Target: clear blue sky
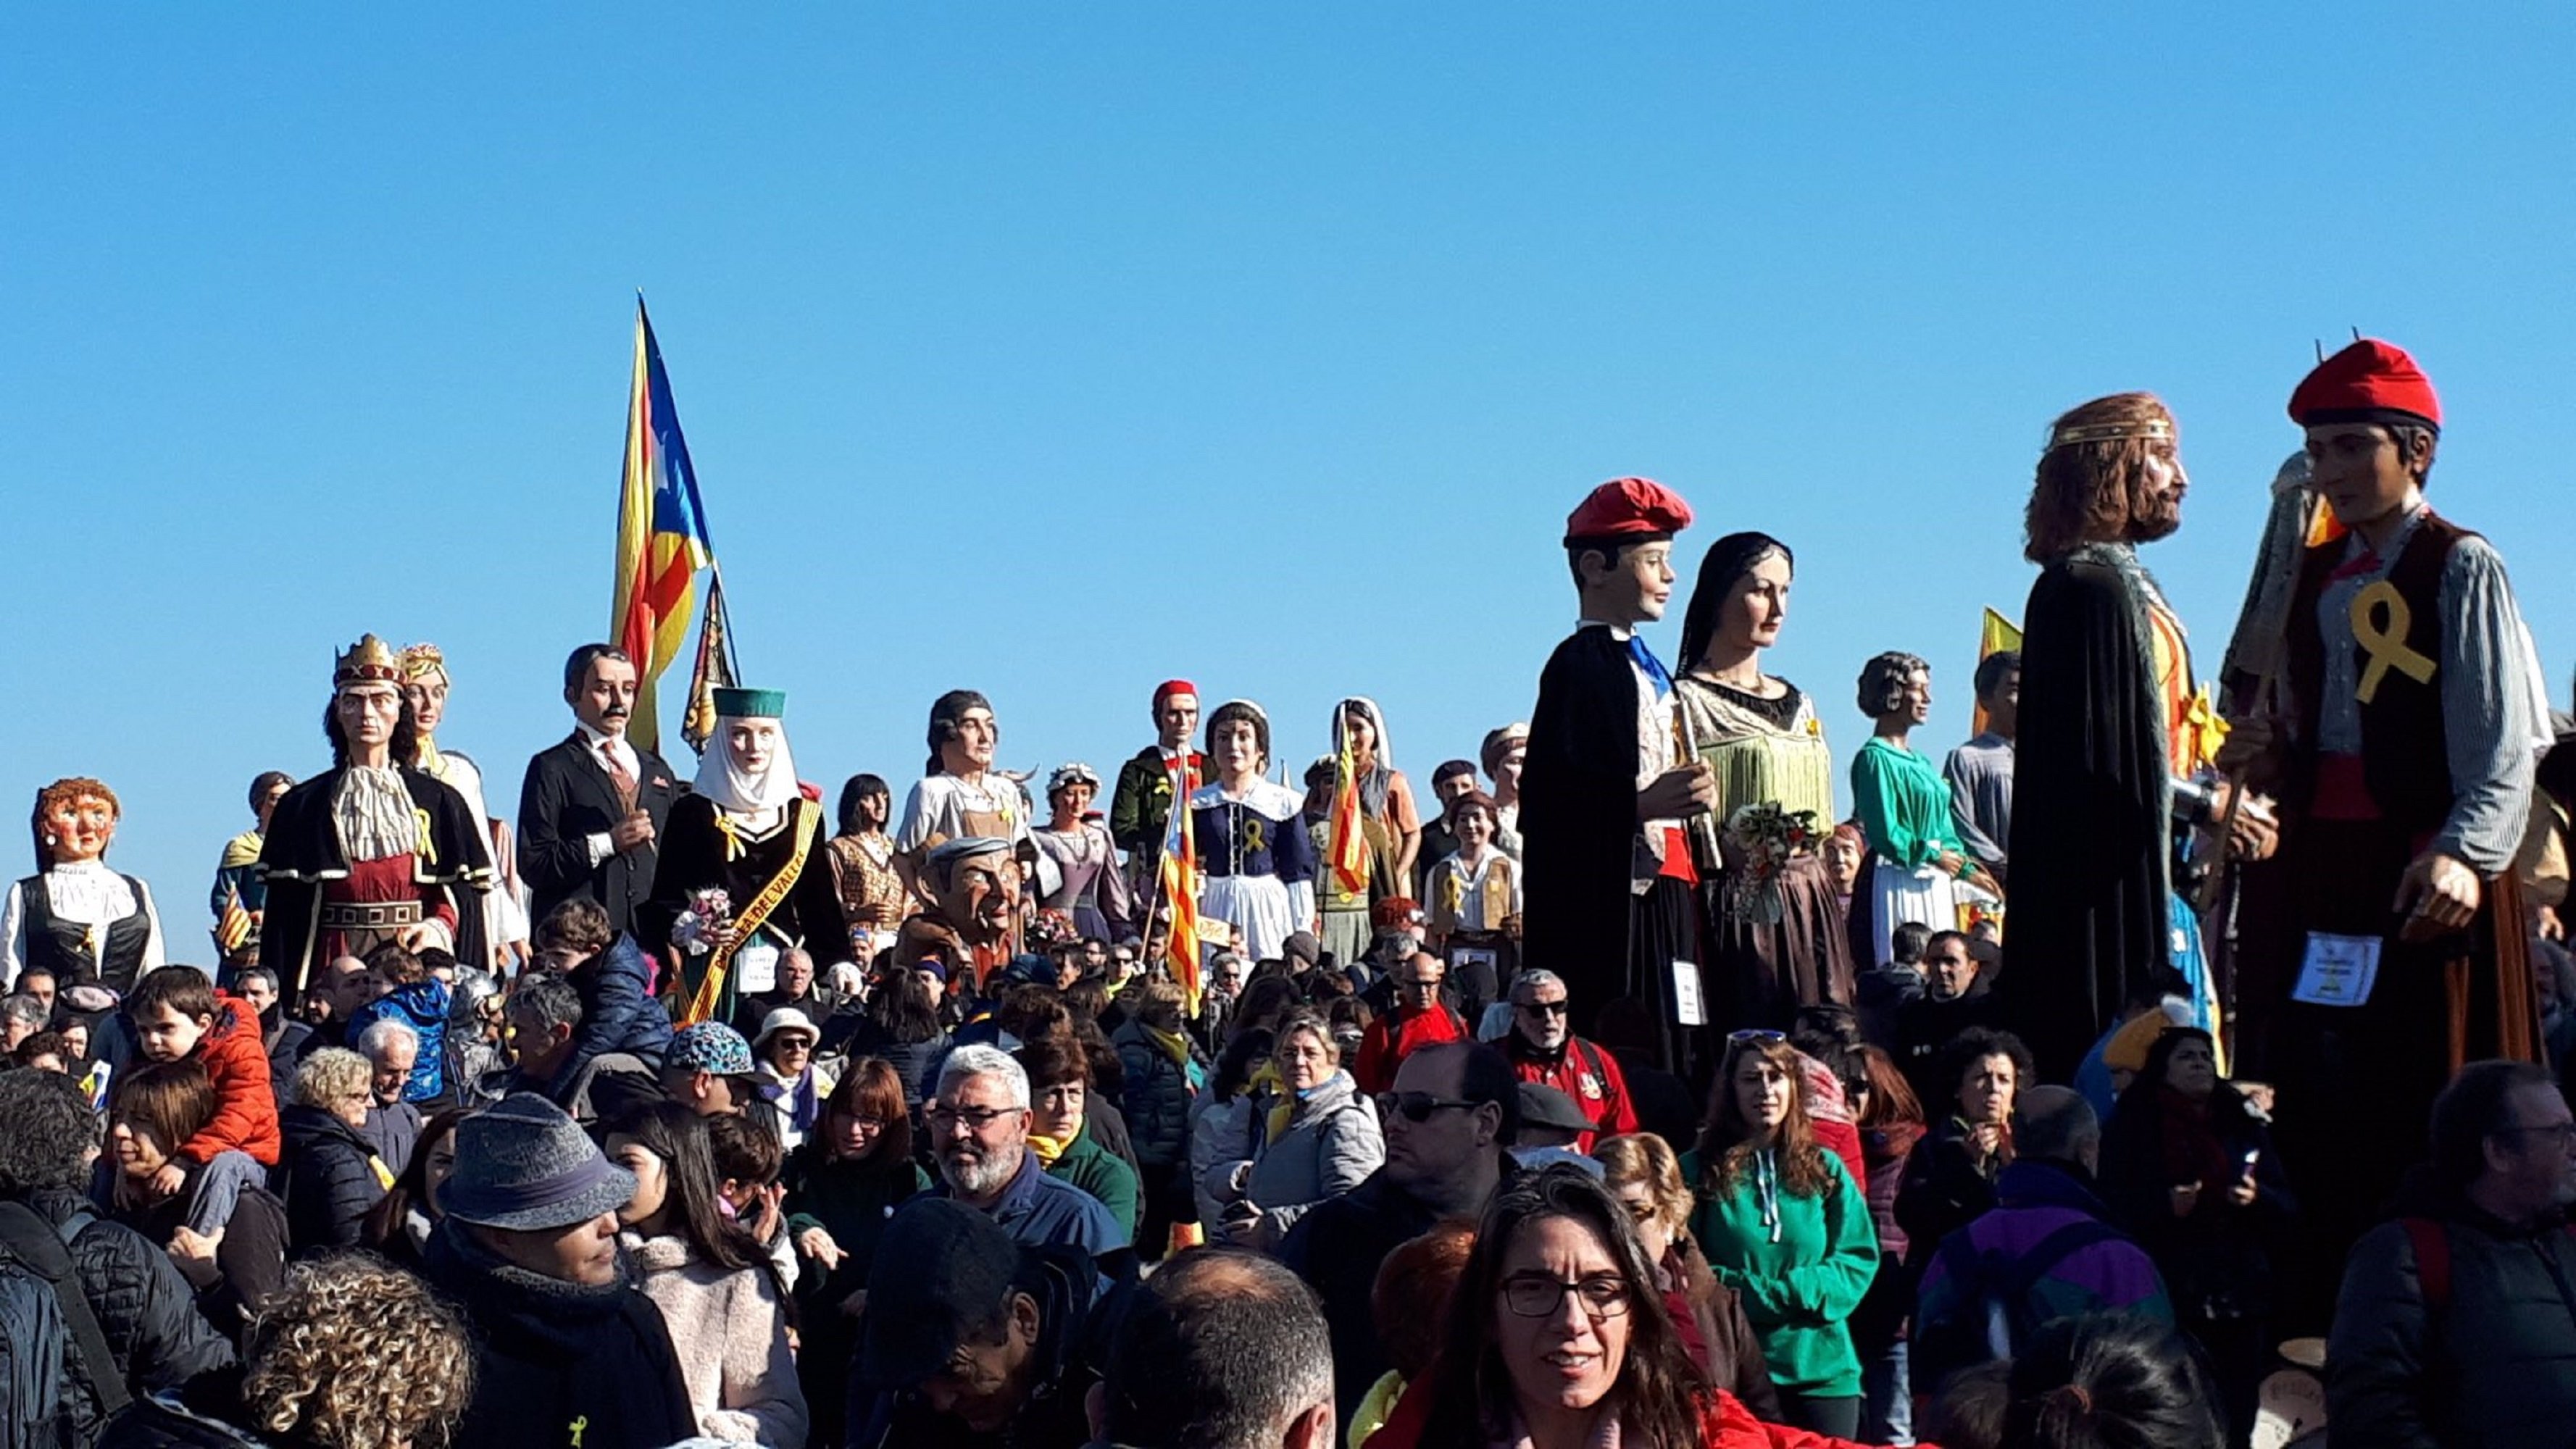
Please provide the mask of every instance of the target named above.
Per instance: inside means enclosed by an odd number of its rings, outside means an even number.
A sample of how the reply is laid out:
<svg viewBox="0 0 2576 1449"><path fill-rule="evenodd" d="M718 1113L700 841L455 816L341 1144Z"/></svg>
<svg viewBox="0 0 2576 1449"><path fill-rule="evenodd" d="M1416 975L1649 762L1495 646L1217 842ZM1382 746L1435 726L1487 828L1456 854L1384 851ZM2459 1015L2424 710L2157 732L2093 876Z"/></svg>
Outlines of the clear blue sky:
<svg viewBox="0 0 2576 1449"><path fill-rule="evenodd" d="M1287 758L1317 753L1338 692L1375 694L1416 778L1527 706L1573 604L1556 541L1565 512L1598 479L1643 472L1679 488L1702 515L1680 556L1739 526L1789 539L1802 565L1779 670L1814 691L1841 748L1864 738L1850 683L1868 653L1902 647L1933 658L1943 699L1933 744L1961 735L1978 607L2020 608L2019 514L2047 419L2092 394L2152 387L2177 407L2195 487L2182 535L2150 552L2213 671L2242 587L2268 477L2297 440L2281 405L2314 353L2364 327L2416 351L2450 414L2434 498L2504 550L2562 695L2576 615L2562 580L2576 226L2576 12L2562 6L2167 5L2106 17L2035 5L1845 7L1456 5L814 7L796 14L696 7L47 7L19 14L0 64L0 431L11 636L0 663L0 803L9 819L56 775L101 775L128 805L114 862L155 882L182 956L202 955L201 894L255 770L318 770L331 654L362 630L444 645L458 682L444 741L481 759L507 813L525 757L563 733L559 659L604 630L634 291L649 294L725 567L748 681L788 689L795 755L808 779L918 774L928 700L960 684L995 698L1011 767L1082 757L1106 772L1145 741L1147 688L1171 673L1269 706Z"/></svg>

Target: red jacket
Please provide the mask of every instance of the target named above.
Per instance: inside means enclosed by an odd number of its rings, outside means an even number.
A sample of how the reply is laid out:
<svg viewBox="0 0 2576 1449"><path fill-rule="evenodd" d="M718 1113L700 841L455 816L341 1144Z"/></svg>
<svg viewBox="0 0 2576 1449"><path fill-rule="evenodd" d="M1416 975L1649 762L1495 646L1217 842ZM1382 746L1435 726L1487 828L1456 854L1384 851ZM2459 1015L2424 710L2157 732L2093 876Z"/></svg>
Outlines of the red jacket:
<svg viewBox="0 0 2576 1449"><path fill-rule="evenodd" d="M1699 1444L1704 1449L1860 1449L1853 1442L1759 1421L1735 1396L1721 1389L1702 1390ZM1420 1439L1429 1411L1427 1396L1408 1392L1399 1397L1388 1421L1365 1441L1364 1449L1420 1449Z"/></svg>
<svg viewBox="0 0 2576 1449"><path fill-rule="evenodd" d="M1368 1026L1351 1071L1361 1091L1372 1094L1392 1090L1396 1073L1403 1059L1422 1047L1445 1042L1472 1040L1472 1033L1458 1013L1444 1004L1409 1013L1399 1012L1377 1018Z"/></svg>
<svg viewBox="0 0 2576 1449"><path fill-rule="evenodd" d="M1545 1084L1566 1093L1597 1129L1583 1134L1571 1145L1576 1153L1590 1154L1597 1137L1623 1135L1639 1131L1639 1123L1620 1068L1607 1051L1580 1037L1569 1038L1561 1057L1553 1065L1516 1046L1510 1054L1518 1080Z"/></svg>
<svg viewBox="0 0 2576 1449"><path fill-rule="evenodd" d="M223 1149L242 1151L264 1166L278 1164L281 1140L277 1102L272 1089L268 1056L256 1014L243 1002L218 992L215 1025L200 1041L194 1052L207 1074L218 1101L214 1118L179 1148L177 1154L202 1165Z"/></svg>

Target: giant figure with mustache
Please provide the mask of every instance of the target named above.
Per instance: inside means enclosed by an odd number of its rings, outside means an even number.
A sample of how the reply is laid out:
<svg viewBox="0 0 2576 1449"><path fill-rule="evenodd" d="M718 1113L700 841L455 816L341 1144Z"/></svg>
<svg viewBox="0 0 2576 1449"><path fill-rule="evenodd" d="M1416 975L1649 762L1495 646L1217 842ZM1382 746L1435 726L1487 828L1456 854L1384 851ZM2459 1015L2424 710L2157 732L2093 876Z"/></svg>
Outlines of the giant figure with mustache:
<svg viewBox="0 0 2576 1449"><path fill-rule="evenodd" d="M625 738L637 686L637 668L620 649L604 644L588 644L574 651L566 662L564 696L577 718L572 736L531 758L522 784L518 825L520 870L532 893L532 918L538 921L564 900L582 898L600 902L619 931L636 934L636 910L652 897L660 839L679 789L663 758Z"/></svg>
<svg viewBox="0 0 2576 1449"><path fill-rule="evenodd" d="M2011 1023L2036 1054L2041 1081L2070 1081L2093 1042L2130 1000L2177 968L2191 982L2200 1026L2219 1029L2194 919L2175 889L2177 850L2189 846L2193 827L2227 818L2230 786L2207 769L2216 734L2212 704L2196 685L2184 629L2136 549L2177 531L2187 486L2173 414L2151 393L2124 393L2081 404L2056 420L2039 462L2026 517L2026 557L2043 568L2026 606L2009 859L2012 864L2002 992ZM2250 797L2231 817L2248 854L2269 851L2271 819L2267 803Z"/></svg>

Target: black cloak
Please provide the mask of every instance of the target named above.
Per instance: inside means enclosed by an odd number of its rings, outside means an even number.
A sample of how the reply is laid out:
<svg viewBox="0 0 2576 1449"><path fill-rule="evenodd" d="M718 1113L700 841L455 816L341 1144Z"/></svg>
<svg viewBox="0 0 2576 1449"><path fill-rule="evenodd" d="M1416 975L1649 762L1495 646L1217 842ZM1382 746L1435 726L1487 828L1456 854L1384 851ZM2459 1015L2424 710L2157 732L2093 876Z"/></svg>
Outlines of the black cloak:
<svg viewBox="0 0 2576 1449"><path fill-rule="evenodd" d="M2042 1081L2066 1082L2130 995L2169 966L2171 826L2167 737L2154 676L2143 571L2116 546L2088 545L2046 563L2029 596L2025 616L2009 859L2013 861L1999 993L2007 1022L2033 1051Z"/></svg>
<svg viewBox="0 0 2576 1449"><path fill-rule="evenodd" d="M259 964L276 972L281 999L293 1004L307 984L317 940L324 885L349 874L331 808L345 769L336 767L293 787L278 803L266 833L258 869L267 889L260 936ZM455 953L459 964L488 971L489 948L484 931L482 896L494 883L494 869L484 829L458 791L415 767L401 766L398 772L416 810L426 817L431 849L413 855L413 878L426 908L443 898L456 914Z"/></svg>

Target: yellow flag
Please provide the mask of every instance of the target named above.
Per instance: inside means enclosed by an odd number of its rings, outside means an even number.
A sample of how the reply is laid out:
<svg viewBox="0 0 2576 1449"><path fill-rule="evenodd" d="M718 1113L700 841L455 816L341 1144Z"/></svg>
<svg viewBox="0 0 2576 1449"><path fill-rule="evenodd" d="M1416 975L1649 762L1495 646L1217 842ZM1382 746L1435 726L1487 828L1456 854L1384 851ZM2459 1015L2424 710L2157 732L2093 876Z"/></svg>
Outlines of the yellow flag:
<svg viewBox="0 0 2576 1449"><path fill-rule="evenodd" d="M1983 610L1978 657L1980 662L2000 651L2021 649L2023 639L2022 630L1996 610L1988 607ZM1981 702L1974 711L1973 734L1985 733L1989 723L1987 713Z"/></svg>

